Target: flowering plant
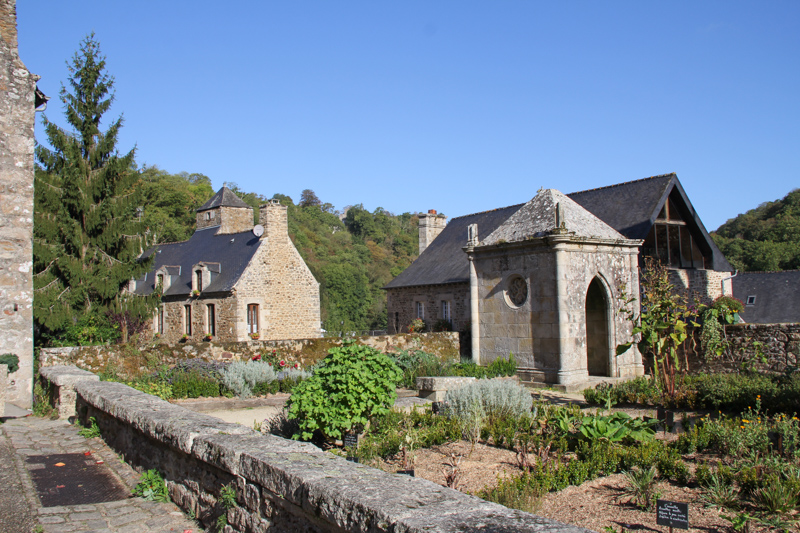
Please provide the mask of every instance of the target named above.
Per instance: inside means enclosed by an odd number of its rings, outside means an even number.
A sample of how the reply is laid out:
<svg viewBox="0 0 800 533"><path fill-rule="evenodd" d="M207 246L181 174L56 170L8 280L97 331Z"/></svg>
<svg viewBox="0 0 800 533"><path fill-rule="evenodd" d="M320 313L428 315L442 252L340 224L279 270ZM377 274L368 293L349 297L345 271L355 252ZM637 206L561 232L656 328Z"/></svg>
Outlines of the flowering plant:
<svg viewBox="0 0 800 533"><path fill-rule="evenodd" d="M204 340L207 341L211 341L213 339L213 335L209 334L207 334L204 336Z"/></svg>
<svg viewBox="0 0 800 533"><path fill-rule="evenodd" d="M261 356L262 355L258 354L252 357L252 361L261 361Z"/></svg>
<svg viewBox="0 0 800 533"><path fill-rule="evenodd" d="M183 334L181 338L182 341L184 341L188 340L189 337L188 334Z"/></svg>
<svg viewBox="0 0 800 533"><path fill-rule="evenodd" d="M260 336L259 333L255 332L250 334L250 338L253 340L258 340Z"/></svg>
<svg viewBox="0 0 800 533"><path fill-rule="evenodd" d="M287 363L286 362L286 361L282 359L282 360L279 361L279 365L282 367L285 367Z"/></svg>
<svg viewBox="0 0 800 533"><path fill-rule="evenodd" d="M192 296L198 296L200 293L200 291L195 289L195 290L192 291Z"/></svg>
<svg viewBox="0 0 800 533"><path fill-rule="evenodd" d="M419 333L424 332L426 328L426 324L422 318L416 318L409 324L408 329L409 333Z"/></svg>

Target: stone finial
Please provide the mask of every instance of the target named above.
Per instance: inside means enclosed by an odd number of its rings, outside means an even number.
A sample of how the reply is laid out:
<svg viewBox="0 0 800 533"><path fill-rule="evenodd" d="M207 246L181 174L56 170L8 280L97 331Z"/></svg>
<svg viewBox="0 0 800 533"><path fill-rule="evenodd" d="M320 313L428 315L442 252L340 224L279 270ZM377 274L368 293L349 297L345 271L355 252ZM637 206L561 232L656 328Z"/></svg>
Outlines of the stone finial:
<svg viewBox="0 0 800 533"><path fill-rule="evenodd" d="M479 241L478 240L478 224L470 224L467 229L468 229L468 246L477 246Z"/></svg>

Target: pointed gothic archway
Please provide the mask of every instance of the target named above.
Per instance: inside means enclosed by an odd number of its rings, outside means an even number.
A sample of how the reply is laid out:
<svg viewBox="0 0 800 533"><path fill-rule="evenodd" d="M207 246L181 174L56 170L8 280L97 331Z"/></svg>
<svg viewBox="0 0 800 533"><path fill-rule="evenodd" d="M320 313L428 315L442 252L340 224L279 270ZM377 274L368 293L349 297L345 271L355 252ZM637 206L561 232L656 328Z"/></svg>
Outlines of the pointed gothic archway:
<svg viewBox="0 0 800 533"><path fill-rule="evenodd" d="M596 276L590 284L586 296L586 336L588 372L590 376L610 376L610 344L609 340L608 301L606 291L601 281Z"/></svg>

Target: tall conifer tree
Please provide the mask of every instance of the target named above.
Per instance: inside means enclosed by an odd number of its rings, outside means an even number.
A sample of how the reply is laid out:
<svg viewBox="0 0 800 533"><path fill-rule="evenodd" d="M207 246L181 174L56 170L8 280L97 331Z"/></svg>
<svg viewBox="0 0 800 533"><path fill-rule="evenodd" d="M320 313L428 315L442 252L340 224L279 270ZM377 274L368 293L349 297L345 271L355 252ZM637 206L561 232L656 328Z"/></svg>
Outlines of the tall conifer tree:
<svg viewBox="0 0 800 533"><path fill-rule="evenodd" d="M126 294L124 290L129 280L140 276L149 269L151 263L137 261L146 244L136 210L140 203L134 159L135 148L121 156L116 148L118 134L122 124L121 116L111 123L105 133L100 130L101 119L113 101L113 79L105 71L105 59L93 34L83 41L79 50L67 64L70 74L68 87L62 86L60 96L71 131L64 130L43 116L43 123L50 148L40 145L36 147L34 230L34 317L39 326L52 333L62 331L87 314L114 314L120 322L124 341L127 337L127 324L151 314L159 296L141 298Z"/></svg>

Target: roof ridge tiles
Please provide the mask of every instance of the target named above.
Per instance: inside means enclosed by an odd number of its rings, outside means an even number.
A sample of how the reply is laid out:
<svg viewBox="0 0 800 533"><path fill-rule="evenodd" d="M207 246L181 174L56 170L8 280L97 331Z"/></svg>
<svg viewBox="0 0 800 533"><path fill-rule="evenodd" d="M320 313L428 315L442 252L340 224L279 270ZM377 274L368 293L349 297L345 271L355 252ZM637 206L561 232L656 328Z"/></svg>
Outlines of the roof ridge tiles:
<svg viewBox="0 0 800 533"><path fill-rule="evenodd" d="M610 185L602 187L595 188L572 192L566 195L568 196L589 192L619 187L628 185L634 183L660 178L676 176L678 175L674 172L669 173L661 174L643 178Z"/></svg>
<svg viewBox="0 0 800 533"><path fill-rule="evenodd" d="M467 217L472 217L472 216L485 214L511 208L524 206L526 202L522 202L524 203L515 204L507 206L473 213L467 214L451 218L451 222L455 220L460 219Z"/></svg>

